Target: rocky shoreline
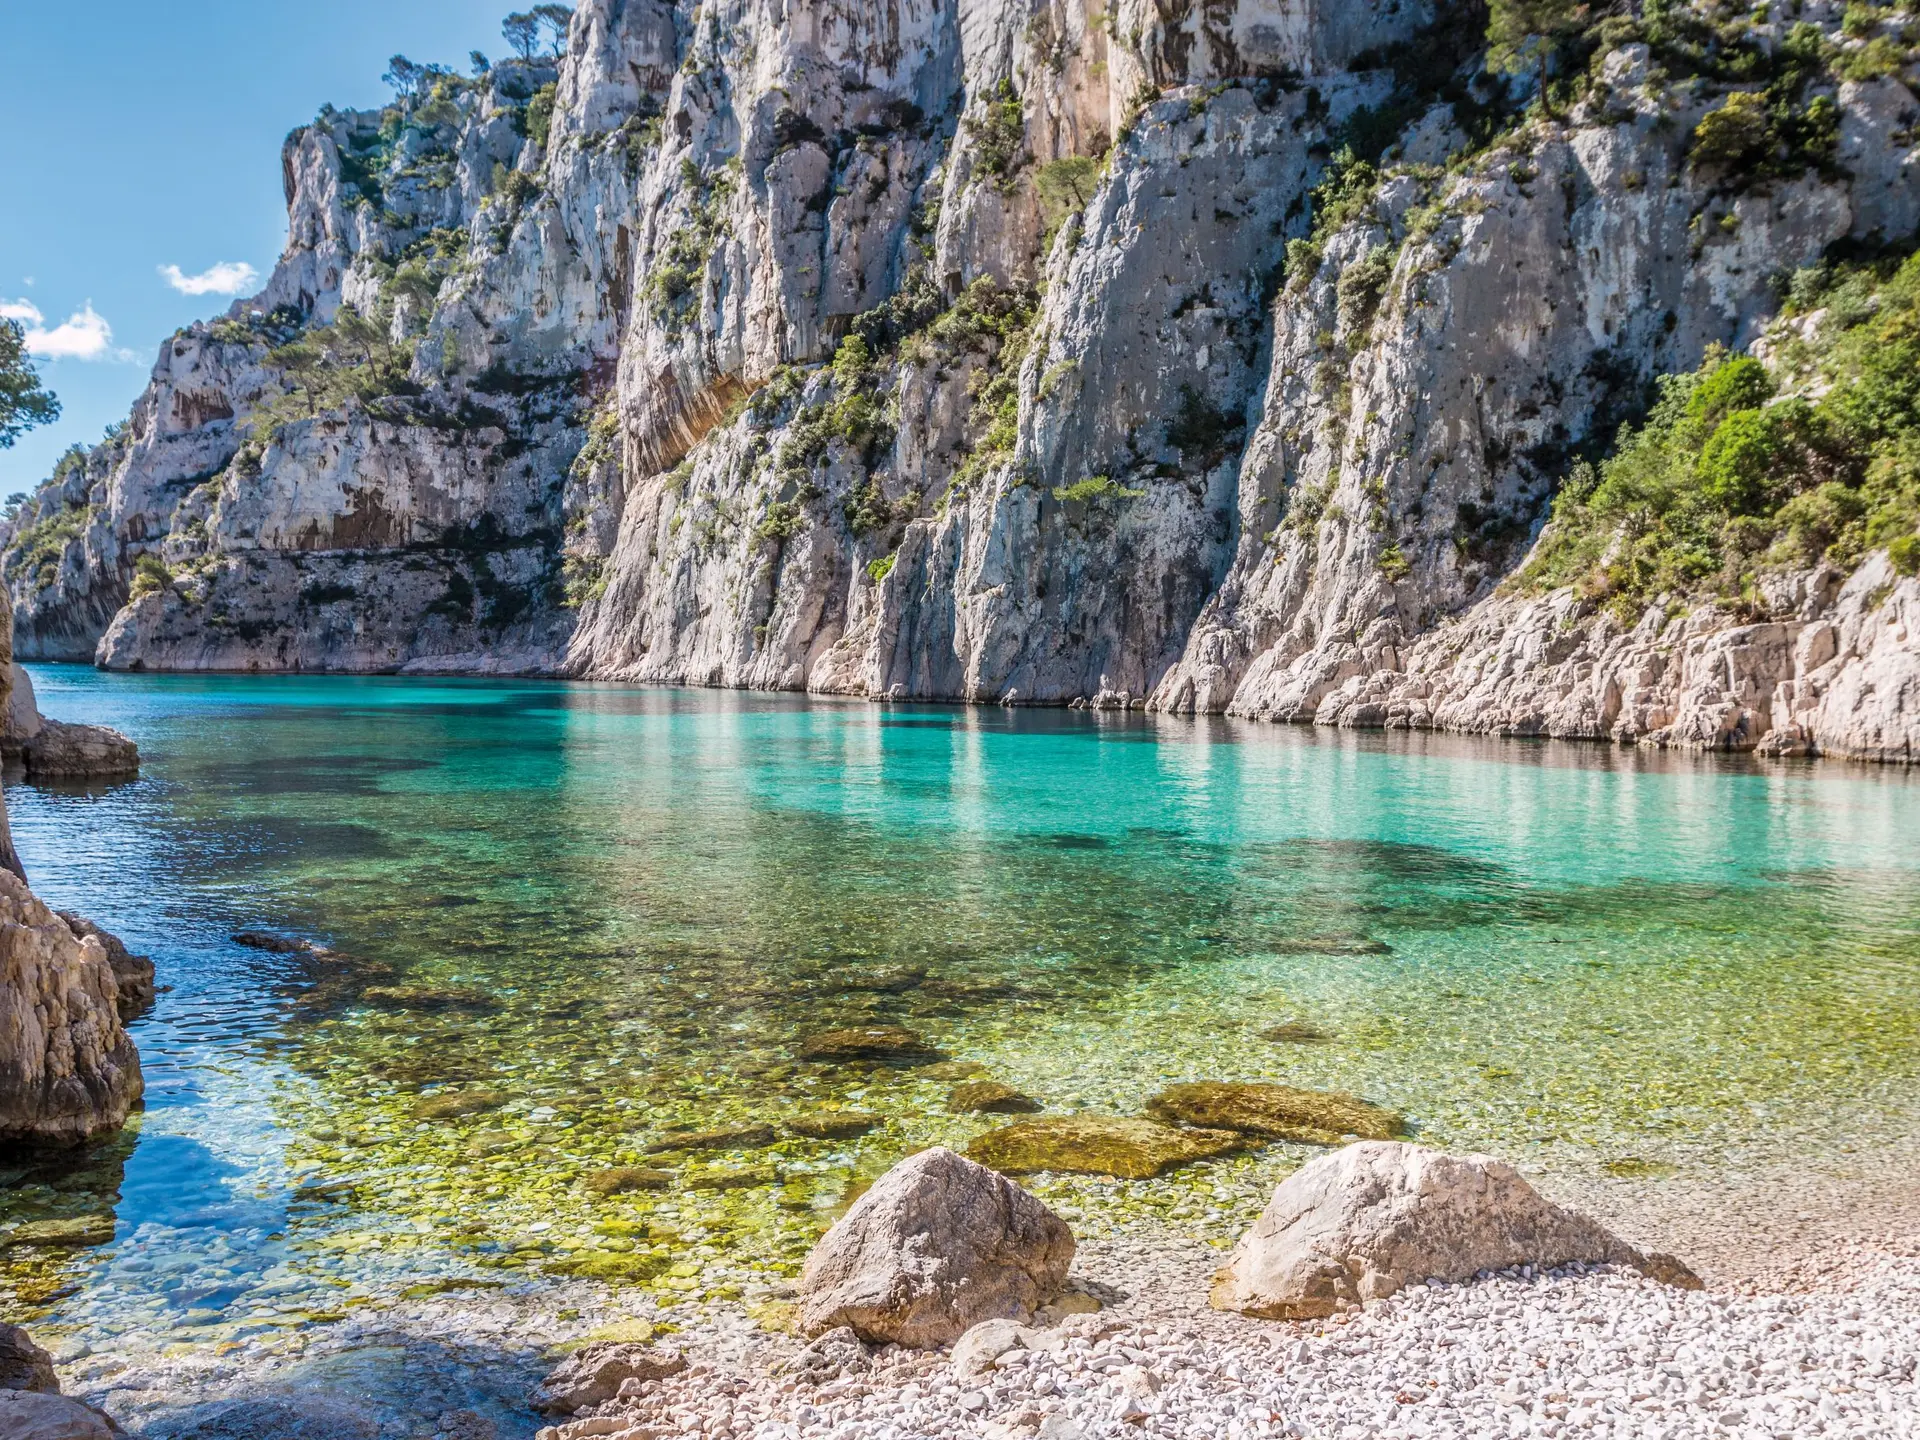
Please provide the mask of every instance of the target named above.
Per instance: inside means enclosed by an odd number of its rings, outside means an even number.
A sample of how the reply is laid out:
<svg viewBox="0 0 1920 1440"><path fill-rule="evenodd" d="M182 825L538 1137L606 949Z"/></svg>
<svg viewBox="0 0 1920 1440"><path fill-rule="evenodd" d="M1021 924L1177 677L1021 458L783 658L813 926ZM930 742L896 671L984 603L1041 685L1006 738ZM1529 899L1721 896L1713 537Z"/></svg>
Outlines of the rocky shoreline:
<svg viewBox="0 0 1920 1440"><path fill-rule="evenodd" d="M561 1351L591 1341L626 1340L685 1354L689 1368L647 1384L631 1425L613 1415L549 1423L559 1435L634 1434L705 1440L841 1437L1188 1436L1616 1436L1910 1436L1920 1324L1920 1231L1911 1172L1894 1156L1871 1176L1782 1175L1738 1194L1653 1186L1632 1203L1631 1235L1706 1244L1708 1290L1681 1292L1620 1269L1573 1267L1414 1290L1339 1317L1307 1322L1257 1321L1208 1308L1205 1297L1224 1245L1145 1222L1083 1239L1074 1257L1074 1282L1103 1301L1100 1312L1059 1317L981 1373L959 1374L947 1352L857 1346L795 1365L807 1343L754 1321L779 1294L761 1285L745 1303L661 1304L656 1296L584 1282L454 1290L381 1303L309 1332L263 1326L218 1352L169 1353L164 1334L98 1354L54 1348L67 1389L146 1437L254 1437L244 1418L278 1416L276 1435L326 1440L525 1440L537 1427L520 1402ZM1698 1217L1714 1210L1726 1217L1720 1242L1707 1243ZM1739 1214L1785 1222L1747 1230Z"/></svg>

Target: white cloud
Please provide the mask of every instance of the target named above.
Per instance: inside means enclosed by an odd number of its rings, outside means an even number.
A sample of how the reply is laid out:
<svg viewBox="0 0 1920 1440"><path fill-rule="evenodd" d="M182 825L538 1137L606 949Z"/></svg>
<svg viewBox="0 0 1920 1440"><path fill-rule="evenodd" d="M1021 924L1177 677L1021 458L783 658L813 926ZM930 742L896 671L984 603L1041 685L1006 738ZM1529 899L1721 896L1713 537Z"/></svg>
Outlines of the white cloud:
<svg viewBox="0 0 1920 1440"><path fill-rule="evenodd" d="M232 296L240 294L254 286L259 277L256 269L246 262L219 262L198 275L186 275L178 265L159 266L159 272L176 291L189 296L217 295Z"/></svg>
<svg viewBox="0 0 1920 1440"><path fill-rule="evenodd" d="M16 301L8 301L0 300L0 320L10 320L19 322L24 325L37 327L44 323L44 317L38 308L24 298Z"/></svg>
<svg viewBox="0 0 1920 1440"><path fill-rule="evenodd" d="M27 350L31 355L52 360L71 359L86 361L112 360L122 362L136 359L132 352L113 347L111 326L95 311L90 302L58 326L48 329L36 310L25 336Z"/></svg>

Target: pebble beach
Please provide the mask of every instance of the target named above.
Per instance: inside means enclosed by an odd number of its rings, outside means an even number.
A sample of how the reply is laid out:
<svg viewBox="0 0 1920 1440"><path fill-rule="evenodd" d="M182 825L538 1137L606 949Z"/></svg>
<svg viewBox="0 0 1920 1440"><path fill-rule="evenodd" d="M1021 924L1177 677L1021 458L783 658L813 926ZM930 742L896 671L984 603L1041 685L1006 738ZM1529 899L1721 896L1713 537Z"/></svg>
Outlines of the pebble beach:
<svg viewBox="0 0 1920 1440"><path fill-rule="evenodd" d="M1877 1178L1779 1174L1735 1193L1652 1189L1625 1216L1638 1232L1688 1237L1708 1288L1682 1291L1609 1266L1509 1271L1464 1284L1429 1284L1322 1322L1269 1323L1209 1310L1204 1297L1225 1243L1147 1223L1082 1238L1073 1271L1080 1293L1100 1299L1099 1311L1057 1316L984 1365L957 1369L949 1354L807 1342L779 1329L786 1287L750 1286L746 1301L661 1307L631 1291L590 1284L465 1290L371 1306L321 1331L244 1338L221 1357L137 1350L59 1357L68 1390L108 1410L133 1431L165 1439L221 1401L283 1403L287 1433L333 1440L528 1440L915 1440L1104 1437L1313 1437L1317 1440L1593 1436L1651 1440L1920 1435L1920 1233L1910 1172L1890 1164ZM649 1339L686 1355L686 1371L541 1428L513 1403L574 1345L602 1337ZM396 1370L408 1377L407 1406L375 1402Z"/></svg>

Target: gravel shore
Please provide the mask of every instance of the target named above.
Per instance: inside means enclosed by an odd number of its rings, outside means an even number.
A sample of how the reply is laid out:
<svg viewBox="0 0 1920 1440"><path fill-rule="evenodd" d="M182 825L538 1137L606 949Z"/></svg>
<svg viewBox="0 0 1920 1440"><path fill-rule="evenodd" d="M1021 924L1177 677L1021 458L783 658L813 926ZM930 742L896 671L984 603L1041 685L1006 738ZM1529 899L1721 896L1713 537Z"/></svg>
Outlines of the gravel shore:
<svg viewBox="0 0 1920 1440"><path fill-rule="evenodd" d="M519 1406L526 1389L564 1349L623 1325L687 1353L690 1370L540 1432L548 1440L925 1440L1105 1437L1313 1437L1318 1440L1596 1436L1638 1440L1920 1436L1920 1213L1911 1179L1882 1170L1880 1179L1753 1183L1722 1193L1680 1187L1625 1205L1628 1235L1643 1242L1691 1233L1709 1290L1687 1293L1607 1268L1504 1274L1466 1285L1421 1287L1334 1321L1279 1325L1208 1310L1205 1283L1242 1216L1226 1215L1205 1235L1145 1225L1083 1239L1073 1272L1106 1308L1067 1318L978 1374L960 1375L944 1355L888 1350L793 1371L802 1342L762 1327L781 1292L750 1292L750 1303L660 1305L648 1294L575 1281L395 1299L313 1332L253 1338L218 1356L169 1354L161 1336L150 1349L62 1358L69 1390L106 1407L134 1432L162 1440L180 1429L186 1406L229 1397L273 1397L309 1409L324 1440L527 1440L540 1424Z"/></svg>

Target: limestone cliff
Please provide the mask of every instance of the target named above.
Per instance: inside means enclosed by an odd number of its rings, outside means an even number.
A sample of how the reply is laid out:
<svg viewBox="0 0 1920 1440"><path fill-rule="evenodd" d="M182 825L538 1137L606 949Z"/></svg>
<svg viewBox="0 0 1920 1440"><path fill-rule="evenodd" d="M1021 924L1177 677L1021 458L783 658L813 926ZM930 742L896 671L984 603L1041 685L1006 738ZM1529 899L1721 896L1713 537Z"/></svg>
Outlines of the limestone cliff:
<svg viewBox="0 0 1920 1440"><path fill-rule="evenodd" d="M1828 257L1910 249L1920 210L1913 67L1898 16L1863 7L1619 7L1489 69L1471 0L1184 6L1049 0L909 3L585 0L557 67L515 62L471 81L440 75L383 112L328 112L287 142L290 246L263 295L170 341L124 434L66 465L18 516L5 562L21 653L123 667L503 670L872 695L1100 705L1912 759L1920 733L1920 591L1904 548L1763 569L1739 603L1669 592L1638 614L1523 580L1556 492L1645 406L1650 382L1766 337L1788 276Z"/></svg>

